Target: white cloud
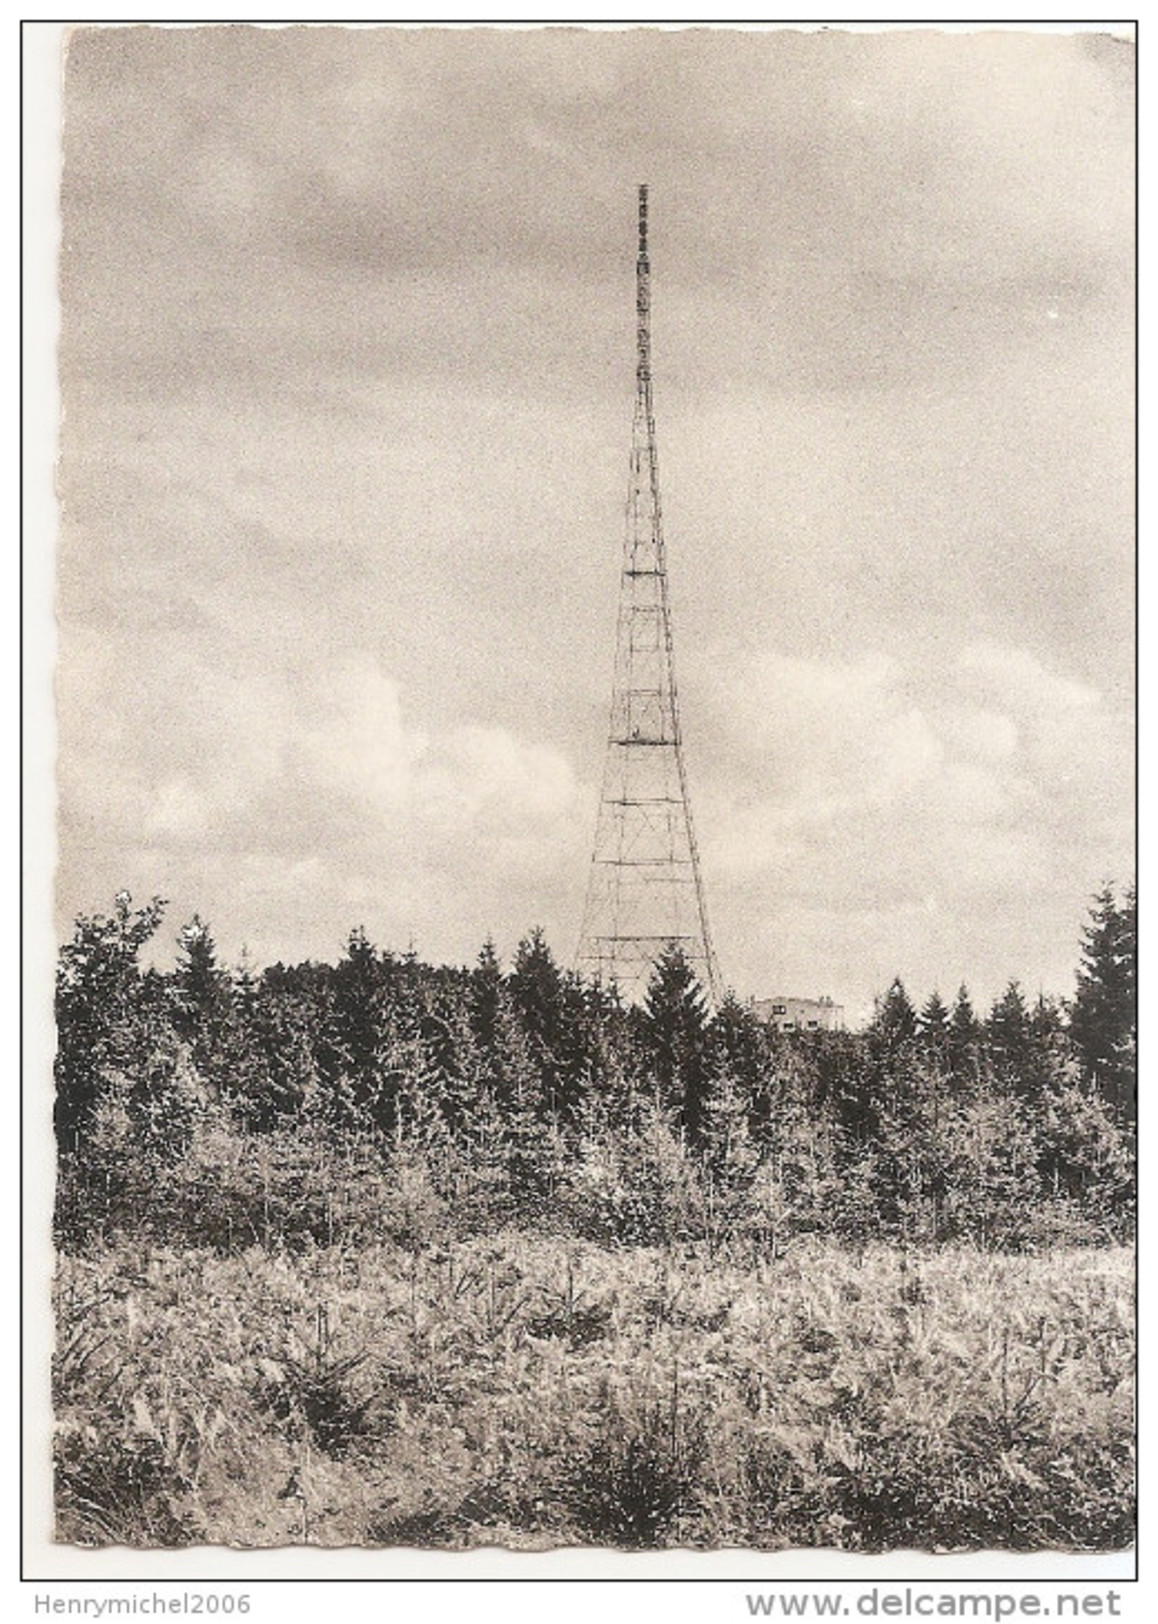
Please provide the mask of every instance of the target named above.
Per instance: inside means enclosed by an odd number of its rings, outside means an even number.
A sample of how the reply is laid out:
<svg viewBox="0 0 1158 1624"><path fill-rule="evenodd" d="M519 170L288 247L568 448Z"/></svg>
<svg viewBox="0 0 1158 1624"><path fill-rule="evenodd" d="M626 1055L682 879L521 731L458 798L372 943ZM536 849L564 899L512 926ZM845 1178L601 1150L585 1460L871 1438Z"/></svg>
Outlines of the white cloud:
<svg viewBox="0 0 1158 1624"><path fill-rule="evenodd" d="M1094 690L1047 666L1028 650L987 643L968 646L919 671L884 653L848 663L761 655L730 675L717 699L721 723L744 729L749 770L721 774L705 788L707 872L726 897L731 936L717 945L735 979L768 986L761 959L771 949L839 967L853 942L883 976L903 970L928 984L939 978L938 965L969 947L976 959L944 974L945 986L982 976L1013 935L1040 938L1039 957L987 972L997 985L1005 974L1066 986L1055 966L1072 959L1085 898L1107 871L1128 872L1133 827L1121 782L1130 769L1130 718L1112 709Z"/></svg>
<svg viewBox="0 0 1158 1624"><path fill-rule="evenodd" d="M236 954L245 940L259 959L335 953L353 922L363 922L383 945L414 943L431 955L469 958L489 933L511 946L537 920L565 931L568 920L553 898L563 876L582 882L591 805L563 752L504 729L467 722L423 728L408 711L403 686L367 653L277 670L259 660L240 675L208 662L194 675L184 669L178 645L112 645L77 634L62 677L66 748L62 776L65 816L77 836L59 874L62 927L74 913L100 907L121 884L142 897L158 890L171 897L178 920L197 912L210 920L225 953ZM100 847L92 850L80 838L86 829L100 829ZM125 742L104 761L110 737Z"/></svg>
<svg viewBox="0 0 1158 1624"><path fill-rule="evenodd" d="M982 641L969 644L960 651L955 665L969 687L974 686L994 700L1005 704L1018 715L1040 725L1050 725L1058 718L1089 710L1098 704L1100 694L1089 685L1073 681L1047 669L1030 651Z"/></svg>
<svg viewBox="0 0 1158 1624"><path fill-rule="evenodd" d="M1011 759L1018 749L1020 734L1018 726L1012 717L996 709L971 705L964 705L957 707L946 707L945 722L951 732L957 747L961 752L982 762L997 763Z"/></svg>
<svg viewBox="0 0 1158 1624"><path fill-rule="evenodd" d="M815 826L860 809L890 807L939 770L946 748L923 710L905 694L900 663L886 655L872 655L852 664L765 654L727 683L718 709L757 746L766 804L774 819L788 827Z"/></svg>
<svg viewBox="0 0 1158 1624"><path fill-rule="evenodd" d="M523 743L506 730L470 725L455 729L431 749L422 762L415 789L416 804L424 819L443 834L486 832L501 835L516 835L529 825L543 831L571 812L577 790L570 765L558 751Z"/></svg>
<svg viewBox="0 0 1158 1624"><path fill-rule="evenodd" d="M451 841L478 840L485 861L494 842L504 842L510 851L527 835L546 837L574 812L577 789L570 763L558 751L523 741L508 730L468 723L433 733L413 726L405 719L400 685L365 656L352 657L319 679L311 707L317 718L300 740L300 753L311 783L300 786L304 795L316 787L349 797L380 828L404 831L409 849L432 855Z"/></svg>
<svg viewBox="0 0 1158 1624"><path fill-rule="evenodd" d="M415 768L428 748L428 738L420 732L407 730L403 722L398 683L377 669L369 655L345 660L336 671L320 672L316 685L323 691L313 704L319 715L301 738L301 751L308 769L322 783L361 799L379 816L405 807L412 793Z"/></svg>
<svg viewBox="0 0 1158 1624"><path fill-rule="evenodd" d="M205 795L196 783L186 774L178 774L163 779L148 805L145 820L145 832L152 839L181 841L192 837L204 837L207 825L207 808Z"/></svg>

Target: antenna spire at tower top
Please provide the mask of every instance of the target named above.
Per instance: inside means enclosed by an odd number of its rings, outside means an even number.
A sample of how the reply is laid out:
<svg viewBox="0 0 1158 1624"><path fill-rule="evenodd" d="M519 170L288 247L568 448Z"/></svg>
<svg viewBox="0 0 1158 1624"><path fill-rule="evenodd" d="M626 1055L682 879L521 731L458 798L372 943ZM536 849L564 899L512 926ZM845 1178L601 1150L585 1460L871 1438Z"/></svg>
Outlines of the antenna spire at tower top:
<svg viewBox="0 0 1158 1624"><path fill-rule="evenodd" d="M649 413L650 367L650 266L648 254L648 184L640 184L638 188L638 250L636 264L636 302L637 324L636 368L637 384L641 406Z"/></svg>

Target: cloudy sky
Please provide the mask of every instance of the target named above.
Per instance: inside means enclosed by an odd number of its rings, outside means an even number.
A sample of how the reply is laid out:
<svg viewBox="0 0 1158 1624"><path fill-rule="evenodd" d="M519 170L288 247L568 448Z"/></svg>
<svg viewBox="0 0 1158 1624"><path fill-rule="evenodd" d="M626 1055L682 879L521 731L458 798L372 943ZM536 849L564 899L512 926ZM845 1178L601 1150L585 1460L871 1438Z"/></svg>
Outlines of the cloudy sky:
<svg viewBox="0 0 1158 1624"><path fill-rule="evenodd" d="M334 958L355 923L380 944L467 963L489 933L505 956L535 923L569 962L578 932L605 740L632 402L635 185L651 183L656 401L684 734L713 932L724 978L742 994L830 992L857 1011L898 972L915 991L1069 990L1089 893L1133 873L1133 55L1128 43L1088 34L257 29L79 29L67 55L62 213L63 516L58 564L59 920L108 907L118 888L170 897L173 926L199 911L227 959Z"/></svg>

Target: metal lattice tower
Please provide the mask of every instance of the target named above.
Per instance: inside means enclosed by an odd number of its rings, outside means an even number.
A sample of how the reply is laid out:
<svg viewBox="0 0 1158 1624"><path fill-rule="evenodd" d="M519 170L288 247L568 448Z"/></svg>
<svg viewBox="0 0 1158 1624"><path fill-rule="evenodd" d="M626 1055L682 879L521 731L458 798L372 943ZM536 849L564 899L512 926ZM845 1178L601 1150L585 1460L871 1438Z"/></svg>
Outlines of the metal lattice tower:
<svg viewBox="0 0 1158 1624"><path fill-rule="evenodd" d="M629 1001L644 993L654 963L669 945L679 945L713 1004L719 1000L718 974L710 937L681 738L661 510L651 369L647 185L639 186L639 240L636 267L636 389L615 669L607 756L577 963L580 972L606 984L614 983Z"/></svg>

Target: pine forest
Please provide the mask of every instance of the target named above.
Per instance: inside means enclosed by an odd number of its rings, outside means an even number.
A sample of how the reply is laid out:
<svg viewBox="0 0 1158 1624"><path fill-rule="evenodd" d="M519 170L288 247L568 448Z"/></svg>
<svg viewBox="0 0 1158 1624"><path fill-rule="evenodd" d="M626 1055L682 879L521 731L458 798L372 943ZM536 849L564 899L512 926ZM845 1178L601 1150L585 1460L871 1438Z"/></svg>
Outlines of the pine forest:
<svg viewBox="0 0 1158 1624"><path fill-rule="evenodd" d="M984 1011L966 989L915 997L896 979L862 1032L777 1032L731 995L713 1009L678 949L661 958L638 1008L562 969L540 930L526 935L508 968L488 941L469 969L431 965L351 933L339 962L227 968L200 918L180 929L174 969L146 964L166 925L162 899L78 919L57 968L55 1448L57 1538L77 1544L419 1546L1106 1550L1130 1544L1133 1518L1134 896L1104 890L1079 936L1073 998L1028 997L1015 981Z"/></svg>

